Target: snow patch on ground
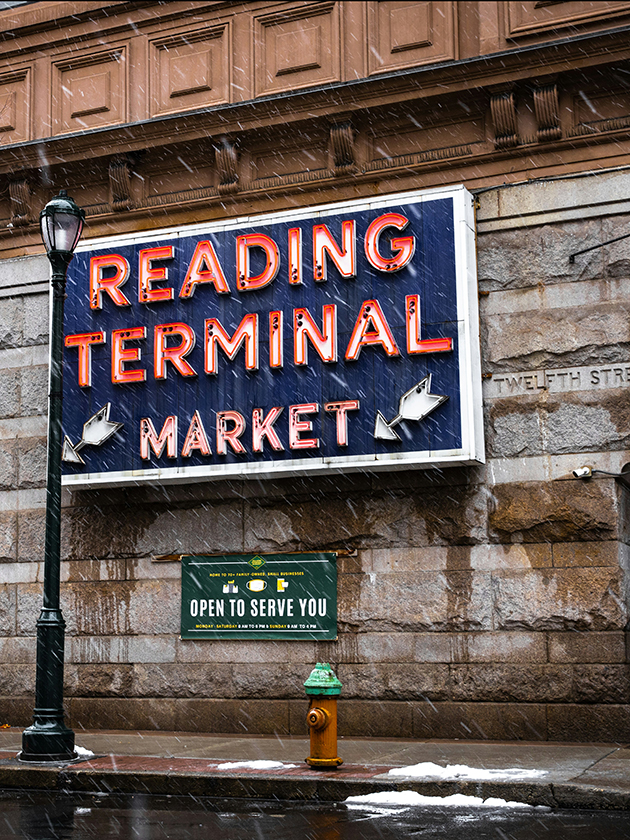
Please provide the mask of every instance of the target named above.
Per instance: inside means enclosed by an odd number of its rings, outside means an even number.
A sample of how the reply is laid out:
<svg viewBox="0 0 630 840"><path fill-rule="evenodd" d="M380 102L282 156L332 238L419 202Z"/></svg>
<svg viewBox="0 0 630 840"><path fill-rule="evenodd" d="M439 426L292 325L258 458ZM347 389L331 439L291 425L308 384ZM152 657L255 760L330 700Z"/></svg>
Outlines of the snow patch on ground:
<svg viewBox="0 0 630 840"><path fill-rule="evenodd" d="M477 781L490 780L514 780L538 778L548 774L543 770L510 768L497 770L470 767L466 765L448 765L444 767L431 762L424 762L419 764L390 769L388 775L447 780L473 780Z"/></svg>
<svg viewBox="0 0 630 840"><path fill-rule="evenodd" d="M393 805L406 807L419 806L493 808L530 808L535 807L527 804L496 798L489 798L484 800L479 797L456 794L444 797L425 796L413 791L383 791L360 796L350 796L345 801L348 807L356 809L384 805L389 806Z"/></svg>
<svg viewBox="0 0 630 840"><path fill-rule="evenodd" d="M95 753L88 749L75 745L74 750L78 758L87 759L95 757Z"/></svg>
<svg viewBox="0 0 630 840"><path fill-rule="evenodd" d="M287 764L278 761L264 760L254 760L252 761L244 761L223 763L216 765L216 769L220 770L243 769L255 769L259 770L272 769L280 769L295 768L301 765L293 764Z"/></svg>

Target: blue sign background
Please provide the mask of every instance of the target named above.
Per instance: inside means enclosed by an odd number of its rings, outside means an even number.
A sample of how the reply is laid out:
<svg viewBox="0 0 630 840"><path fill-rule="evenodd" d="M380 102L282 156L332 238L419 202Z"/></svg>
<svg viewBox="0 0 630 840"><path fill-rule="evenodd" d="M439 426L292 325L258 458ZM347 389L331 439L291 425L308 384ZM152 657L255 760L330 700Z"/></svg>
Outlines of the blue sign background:
<svg viewBox="0 0 630 840"><path fill-rule="evenodd" d="M82 449L85 466L63 463L64 474L75 475L206 466L210 477L214 466L232 464L236 475L243 464L360 456L459 449L462 445L458 323L453 196L373 209L344 209L332 215L295 217L259 226L253 219L235 229L199 231L129 240L76 253L68 271L65 335L100 330L107 332L107 343L92 346L92 387L82 388L77 383L78 350L66 347L64 361L64 431L75 444L81 439L83 424L109 401L112 419L125 426L101 446ZM259 313L259 370L246 371L243 345L232 361L218 348L218 375L204 373L204 320L216 316L230 335L249 312ZM274 282L260 290L236 291L236 235L257 231L269 235L280 247L280 268ZM298 368L293 361L293 308L306 306L321 330L323 305L333 303L338 307L338 362L325 364L311 345L307 365ZM326 283L313 281L312 224L326 223L337 243L342 243L341 222L356 219L356 278L343 278L329 259ZM379 251L389 257L391 237L414 235L416 252L405 269L387 274L373 268L366 258L363 241L368 225L385 212L398 212L411 220L403 233L389 227L381 236ZM199 375L183 378L170 363L164 381L153 377L153 326L180 321L192 326L197 337L196 346L186 358ZM379 409L388 421L397 414L401 395L431 373L432 393L447 395L449 399L421 422L405 421L396 426L401 442L374 439L374 420ZM123 255L131 265L130 278L122 290L133 305L119 308L104 292L100 311L89 307L89 268L92 255L115 253ZM364 300L375 298L380 303L402 355L389 358L381 346L364 346L357 361L345 361L344 354ZM142 248L174 245L174 259L167 261L169 280L155 285L174 288L174 300L140 305L137 292L138 254ZM114 385L111 381L111 331L140 326L147 327L147 340L126 344L142 348L142 359L126 367L147 369L146 382ZM199 284L192 298L177 297L197 242L208 238L214 246L232 294L218 294L211 283ZM175 414L179 420L178 458L151 455L150 461L140 459L140 419L150 417L159 433L167 416ZM420 295L421 339L452 337L453 351L410 355L406 351L405 295ZM241 440L248 454L217 454L215 436L216 411L237 410L245 417L248 426ZM301 418L313 420L313 432L301 436L320 438L319 449L291 450L288 444L288 405L318 401L321 412ZM265 414L274 406L286 407L274 427L286 450L275 452L266 440L263 453L251 452L251 409L262 408ZM213 454L181 457L181 447L195 409L200 412ZM287 231L294 227L303 227L303 285L289 285L287 265ZM284 311L284 367L269 368L269 310ZM360 399L360 410L348 412L348 446L337 446L335 413L323 412L325 402ZM251 276L264 269L264 259L257 265L255 248L251 250Z"/></svg>

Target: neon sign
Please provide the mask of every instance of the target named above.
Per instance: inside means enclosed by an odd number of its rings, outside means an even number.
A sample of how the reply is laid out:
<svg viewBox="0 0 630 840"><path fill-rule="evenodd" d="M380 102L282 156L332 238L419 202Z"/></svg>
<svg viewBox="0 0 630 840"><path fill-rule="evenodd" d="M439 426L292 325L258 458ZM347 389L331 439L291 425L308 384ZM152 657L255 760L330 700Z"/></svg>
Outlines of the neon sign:
<svg viewBox="0 0 630 840"><path fill-rule="evenodd" d="M64 483L70 487L272 476L466 464L483 462L480 376L472 198L462 186L346 203L87 242L80 246L69 269L65 323L64 394Z"/></svg>

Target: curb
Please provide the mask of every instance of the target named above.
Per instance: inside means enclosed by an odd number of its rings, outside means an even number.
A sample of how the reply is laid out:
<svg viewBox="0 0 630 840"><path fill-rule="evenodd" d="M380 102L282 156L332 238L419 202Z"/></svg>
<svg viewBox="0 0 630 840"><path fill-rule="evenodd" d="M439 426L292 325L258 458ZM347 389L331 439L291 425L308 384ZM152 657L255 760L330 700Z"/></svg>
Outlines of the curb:
<svg viewBox="0 0 630 840"><path fill-rule="evenodd" d="M96 793L210 796L224 798L278 799L300 801L340 802L351 796L391 790L411 790L426 796L445 797L456 793L484 798L495 797L527 804L562 809L595 810L630 810L630 791L569 783L513 782L464 782L450 781L424 782L411 779L392 781L382 777L367 779L326 775L281 776L273 773L205 773L180 771L158 772L147 770L106 770L76 765L61 767L25 767L14 760L0 761L0 788L60 791L75 793Z"/></svg>

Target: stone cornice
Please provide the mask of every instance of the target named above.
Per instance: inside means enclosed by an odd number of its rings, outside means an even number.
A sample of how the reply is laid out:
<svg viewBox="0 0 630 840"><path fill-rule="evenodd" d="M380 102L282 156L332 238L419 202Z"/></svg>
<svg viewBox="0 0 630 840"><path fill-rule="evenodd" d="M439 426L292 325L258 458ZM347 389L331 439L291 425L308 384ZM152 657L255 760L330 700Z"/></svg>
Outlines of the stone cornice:
<svg viewBox="0 0 630 840"><path fill-rule="evenodd" d="M235 133L241 136L249 131L271 126L361 112L378 106L439 96L443 98L468 90L490 89L493 85L523 82L557 74L630 59L628 43L629 25L602 32L573 36L555 41L492 54L381 74L368 78L266 96L238 103L226 104L124 124L94 129L3 146L0 161L0 173L41 168L44 161L51 165L109 155L114 147L132 151L172 144L175 136L178 143Z"/></svg>
<svg viewBox="0 0 630 840"><path fill-rule="evenodd" d="M169 224L189 223L207 218L232 201L237 209L256 201L283 200L292 195L305 195L313 191L332 194L349 186L372 190L370 184L395 180L398 188L407 188L401 179L425 178L431 174L456 169L460 174L463 167L496 175L507 186L502 175L506 170L506 162L517 154L533 161L537 156L541 161L552 159L559 163L568 151L601 143L615 144L626 160L630 159L630 142L627 138L628 127L597 136L572 137L553 142L523 142L516 148L512 147L496 149L489 144L474 144L375 161L358 171L344 175L328 169L262 179L239 184L239 189L232 194L215 187L205 187L149 197L122 214L116 214L115 226L120 232L137 229L139 221L146 229L164 226L164 213L168 214ZM109 204L86 206L91 237L111 232L112 210ZM39 244L38 224L34 221L29 225L13 231L0 229L0 241L5 249L12 241Z"/></svg>

